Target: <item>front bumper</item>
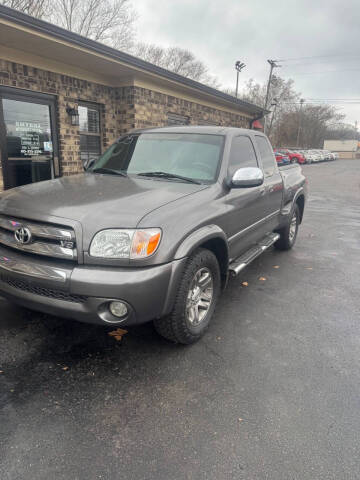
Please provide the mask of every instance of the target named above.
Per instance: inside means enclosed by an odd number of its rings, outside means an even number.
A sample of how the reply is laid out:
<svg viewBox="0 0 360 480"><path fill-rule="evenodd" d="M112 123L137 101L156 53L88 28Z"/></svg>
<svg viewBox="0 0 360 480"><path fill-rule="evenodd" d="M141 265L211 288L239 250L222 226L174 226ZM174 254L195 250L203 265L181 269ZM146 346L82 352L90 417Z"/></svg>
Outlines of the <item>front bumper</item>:
<svg viewBox="0 0 360 480"><path fill-rule="evenodd" d="M0 252L0 294L11 301L31 309L49 314L90 323L101 324L129 325L141 323L163 316L170 312L175 298L176 290L186 259L177 260L166 264L147 267L120 268L80 265L33 258L18 254L1 247ZM128 307L128 315L120 319L112 315L109 310L109 302L117 300L123 301Z"/></svg>

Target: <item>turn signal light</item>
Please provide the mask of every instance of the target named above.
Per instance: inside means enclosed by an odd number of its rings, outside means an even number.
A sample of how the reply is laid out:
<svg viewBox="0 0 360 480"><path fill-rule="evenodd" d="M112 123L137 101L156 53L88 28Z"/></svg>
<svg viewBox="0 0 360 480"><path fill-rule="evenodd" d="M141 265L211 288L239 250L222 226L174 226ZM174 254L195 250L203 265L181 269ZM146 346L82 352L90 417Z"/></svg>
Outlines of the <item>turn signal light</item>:
<svg viewBox="0 0 360 480"><path fill-rule="evenodd" d="M149 256L153 254L156 250L160 242L161 237L161 233L160 229L147 229L145 230L140 230L136 231L133 238L130 258L134 259L139 258L144 258Z"/></svg>

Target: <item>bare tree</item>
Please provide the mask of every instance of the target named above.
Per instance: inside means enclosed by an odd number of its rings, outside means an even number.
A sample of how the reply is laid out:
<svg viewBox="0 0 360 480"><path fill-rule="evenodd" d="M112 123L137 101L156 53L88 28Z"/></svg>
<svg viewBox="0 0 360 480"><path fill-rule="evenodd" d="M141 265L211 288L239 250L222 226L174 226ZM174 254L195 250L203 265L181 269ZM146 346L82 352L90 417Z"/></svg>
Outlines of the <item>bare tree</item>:
<svg viewBox="0 0 360 480"><path fill-rule="evenodd" d="M268 108L273 111L272 118L267 132L273 144L279 144L279 140L280 124L282 127L282 120L284 116L291 112L295 112L298 108L298 104L300 99L300 95L295 89L293 79L286 80L278 76L273 75L269 93ZM258 105L264 105L266 96L267 84L260 84L251 79L250 78L240 96L245 100ZM276 102L276 108L273 106Z"/></svg>
<svg viewBox="0 0 360 480"><path fill-rule="evenodd" d="M94 40L99 41L119 49L128 49L132 47L135 36L134 25L137 15L132 6L131 0L2 0L3 4L31 15L51 22L64 28Z"/></svg>
<svg viewBox="0 0 360 480"><path fill-rule="evenodd" d="M330 105L320 105L304 104L302 111L298 108L283 115L278 125L277 138L277 146L296 146L298 128L301 115L301 130L300 143L303 148L323 148L323 141L327 136L329 125L335 122L340 122L344 117L344 115L339 114L336 108Z"/></svg>
<svg viewBox="0 0 360 480"><path fill-rule="evenodd" d="M46 15L49 10L50 6L50 0L2 0L0 3L11 8L18 10L38 18L42 18Z"/></svg>
<svg viewBox="0 0 360 480"><path fill-rule="evenodd" d="M325 139L340 140L351 140L353 139L360 140L360 134L355 126L351 124L339 122L340 123L332 123L327 126L327 130L325 135Z"/></svg>
<svg viewBox="0 0 360 480"><path fill-rule="evenodd" d="M208 73L208 69L202 61L197 59L191 51L177 47L171 47L165 48L152 44L139 43L134 46L131 52L134 55L156 65L179 74L185 77L204 83L218 89L219 85L217 79Z"/></svg>
<svg viewBox="0 0 360 480"><path fill-rule="evenodd" d="M134 39L134 23L137 17L130 0L53 0L50 21L58 25L91 39L105 43L117 48L122 49L131 47Z"/></svg>

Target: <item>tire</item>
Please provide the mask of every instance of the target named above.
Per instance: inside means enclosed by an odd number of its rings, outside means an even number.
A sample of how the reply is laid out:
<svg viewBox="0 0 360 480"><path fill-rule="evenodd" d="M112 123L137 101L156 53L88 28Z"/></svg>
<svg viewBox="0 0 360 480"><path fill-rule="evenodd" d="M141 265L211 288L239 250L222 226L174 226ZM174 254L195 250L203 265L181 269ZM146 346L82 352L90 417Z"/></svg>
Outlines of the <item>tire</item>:
<svg viewBox="0 0 360 480"><path fill-rule="evenodd" d="M280 234L280 238L276 241L274 245L277 249L282 250L290 250L294 245L296 241L299 226L300 222L300 213L298 205L295 206L291 214L287 225L277 232Z"/></svg>
<svg viewBox="0 0 360 480"><path fill-rule="evenodd" d="M191 344L199 340L205 332L213 315L219 295L221 282L219 265L217 259L213 253L207 249L199 248L188 259L178 286L177 293L172 312L165 317L154 320L154 325L157 332L166 339L176 343L187 344Z"/></svg>

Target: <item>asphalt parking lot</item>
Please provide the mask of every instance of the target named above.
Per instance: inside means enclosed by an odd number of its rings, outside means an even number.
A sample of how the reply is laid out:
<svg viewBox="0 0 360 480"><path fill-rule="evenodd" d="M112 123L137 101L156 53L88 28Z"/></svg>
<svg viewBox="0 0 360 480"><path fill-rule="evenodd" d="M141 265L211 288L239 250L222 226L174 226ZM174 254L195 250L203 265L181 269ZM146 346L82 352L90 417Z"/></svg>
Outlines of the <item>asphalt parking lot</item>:
<svg viewBox="0 0 360 480"><path fill-rule="evenodd" d="M302 167L309 180L311 195L296 246L291 252L268 251L232 281L220 301L213 323L204 339L191 347L175 346L158 337L150 324L130 331L120 343L107 334L111 330L27 312L0 299L0 480L87 480L98 479L157 480L208 479L281 480L358 479L360 475L360 239L360 160L340 160L335 162Z"/></svg>

